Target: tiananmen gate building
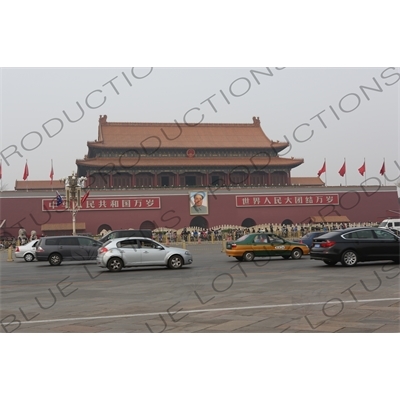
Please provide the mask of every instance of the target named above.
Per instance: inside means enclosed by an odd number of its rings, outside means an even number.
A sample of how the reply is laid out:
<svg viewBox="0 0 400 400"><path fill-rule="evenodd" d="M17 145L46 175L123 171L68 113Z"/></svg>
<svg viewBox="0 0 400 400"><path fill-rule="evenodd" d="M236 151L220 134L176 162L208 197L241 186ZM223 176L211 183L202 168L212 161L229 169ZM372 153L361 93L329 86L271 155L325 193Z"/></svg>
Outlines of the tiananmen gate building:
<svg viewBox="0 0 400 400"><path fill-rule="evenodd" d="M282 157L278 154L289 147L289 143L270 140L262 130L259 118L253 117L253 122L246 124L225 124L133 123L107 122L107 116L100 116L96 140L87 142L88 150L84 159L76 159L77 175L87 177L85 192L90 192L77 215L77 233L99 234L103 229L110 230L131 228L152 229L159 227L174 229L189 227L213 228L228 224L250 227L261 224L307 224L314 221L331 222L348 221L356 223L377 222L394 215L390 212L399 209L397 187L377 185L372 186L326 187L319 177L294 178L290 171L303 163L303 159ZM1 206L2 236L17 236L20 228L46 235L71 233L71 214L64 205L56 206L56 189L64 196L64 182L54 181L16 181L15 191L2 192Z"/></svg>

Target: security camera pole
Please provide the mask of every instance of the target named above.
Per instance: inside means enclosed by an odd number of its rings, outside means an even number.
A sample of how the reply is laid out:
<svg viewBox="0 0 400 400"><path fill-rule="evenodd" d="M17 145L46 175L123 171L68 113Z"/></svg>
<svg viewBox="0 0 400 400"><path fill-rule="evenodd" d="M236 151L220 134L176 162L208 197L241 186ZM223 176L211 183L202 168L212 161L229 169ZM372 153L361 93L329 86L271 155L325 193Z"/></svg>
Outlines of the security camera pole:
<svg viewBox="0 0 400 400"><path fill-rule="evenodd" d="M85 177L77 177L74 171L72 175L64 179L65 184L66 200L66 209L70 210L72 214L72 220L73 230L72 235L76 236L76 215L81 207L81 190L83 187L83 185L87 178Z"/></svg>

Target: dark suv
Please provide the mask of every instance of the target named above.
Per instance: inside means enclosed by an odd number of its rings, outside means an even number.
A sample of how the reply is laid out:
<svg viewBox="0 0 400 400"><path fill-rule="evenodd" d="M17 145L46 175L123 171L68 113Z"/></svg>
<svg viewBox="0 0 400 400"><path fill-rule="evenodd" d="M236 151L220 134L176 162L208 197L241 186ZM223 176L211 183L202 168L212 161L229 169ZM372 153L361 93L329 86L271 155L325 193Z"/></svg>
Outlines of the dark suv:
<svg viewBox="0 0 400 400"><path fill-rule="evenodd" d="M371 261L392 260L398 264L400 257L400 238L395 235L387 229L382 228L356 227L335 231L329 232L314 239L310 254L310 259L321 260L328 265L334 265L340 261L343 266L355 266L358 262Z"/></svg>
<svg viewBox="0 0 400 400"><path fill-rule="evenodd" d="M35 257L39 261L48 261L51 265L56 266L60 265L63 260L68 261L73 261L96 260L98 250L102 245L102 243L91 238L78 236L55 236L51 237L42 237L37 244Z"/></svg>
<svg viewBox="0 0 400 400"><path fill-rule="evenodd" d="M100 239L98 240L102 243L106 243L109 240L113 239L129 237L144 237L152 239L153 238L151 229L144 229L140 230L136 229L129 229L127 230L116 230L109 233L104 236Z"/></svg>

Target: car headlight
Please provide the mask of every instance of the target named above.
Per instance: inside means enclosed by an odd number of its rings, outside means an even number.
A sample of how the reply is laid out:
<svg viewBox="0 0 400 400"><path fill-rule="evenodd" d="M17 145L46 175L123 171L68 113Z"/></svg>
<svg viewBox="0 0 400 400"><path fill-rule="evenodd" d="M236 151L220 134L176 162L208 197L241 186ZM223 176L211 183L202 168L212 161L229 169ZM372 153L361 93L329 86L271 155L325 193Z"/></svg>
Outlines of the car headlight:
<svg viewBox="0 0 400 400"><path fill-rule="evenodd" d="M189 255L190 257L191 253L189 251L185 251L185 255Z"/></svg>

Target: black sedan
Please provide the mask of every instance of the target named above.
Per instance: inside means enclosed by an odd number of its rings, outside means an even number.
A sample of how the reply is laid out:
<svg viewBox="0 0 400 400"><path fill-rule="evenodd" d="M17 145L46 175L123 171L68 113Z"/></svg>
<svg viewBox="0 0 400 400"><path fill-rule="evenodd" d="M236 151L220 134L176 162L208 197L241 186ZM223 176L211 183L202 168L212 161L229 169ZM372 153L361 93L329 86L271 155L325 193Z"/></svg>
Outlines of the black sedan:
<svg viewBox="0 0 400 400"><path fill-rule="evenodd" d="M339 262L344 266L354 266L359 262L368 261L391 260L399 264L400 252L400 238L388 230L380 228L358 227L360 228L349 228L338 231L330 232L314 239L310 254L310 259L321 260L328 265L334 265Z"/></svg>

